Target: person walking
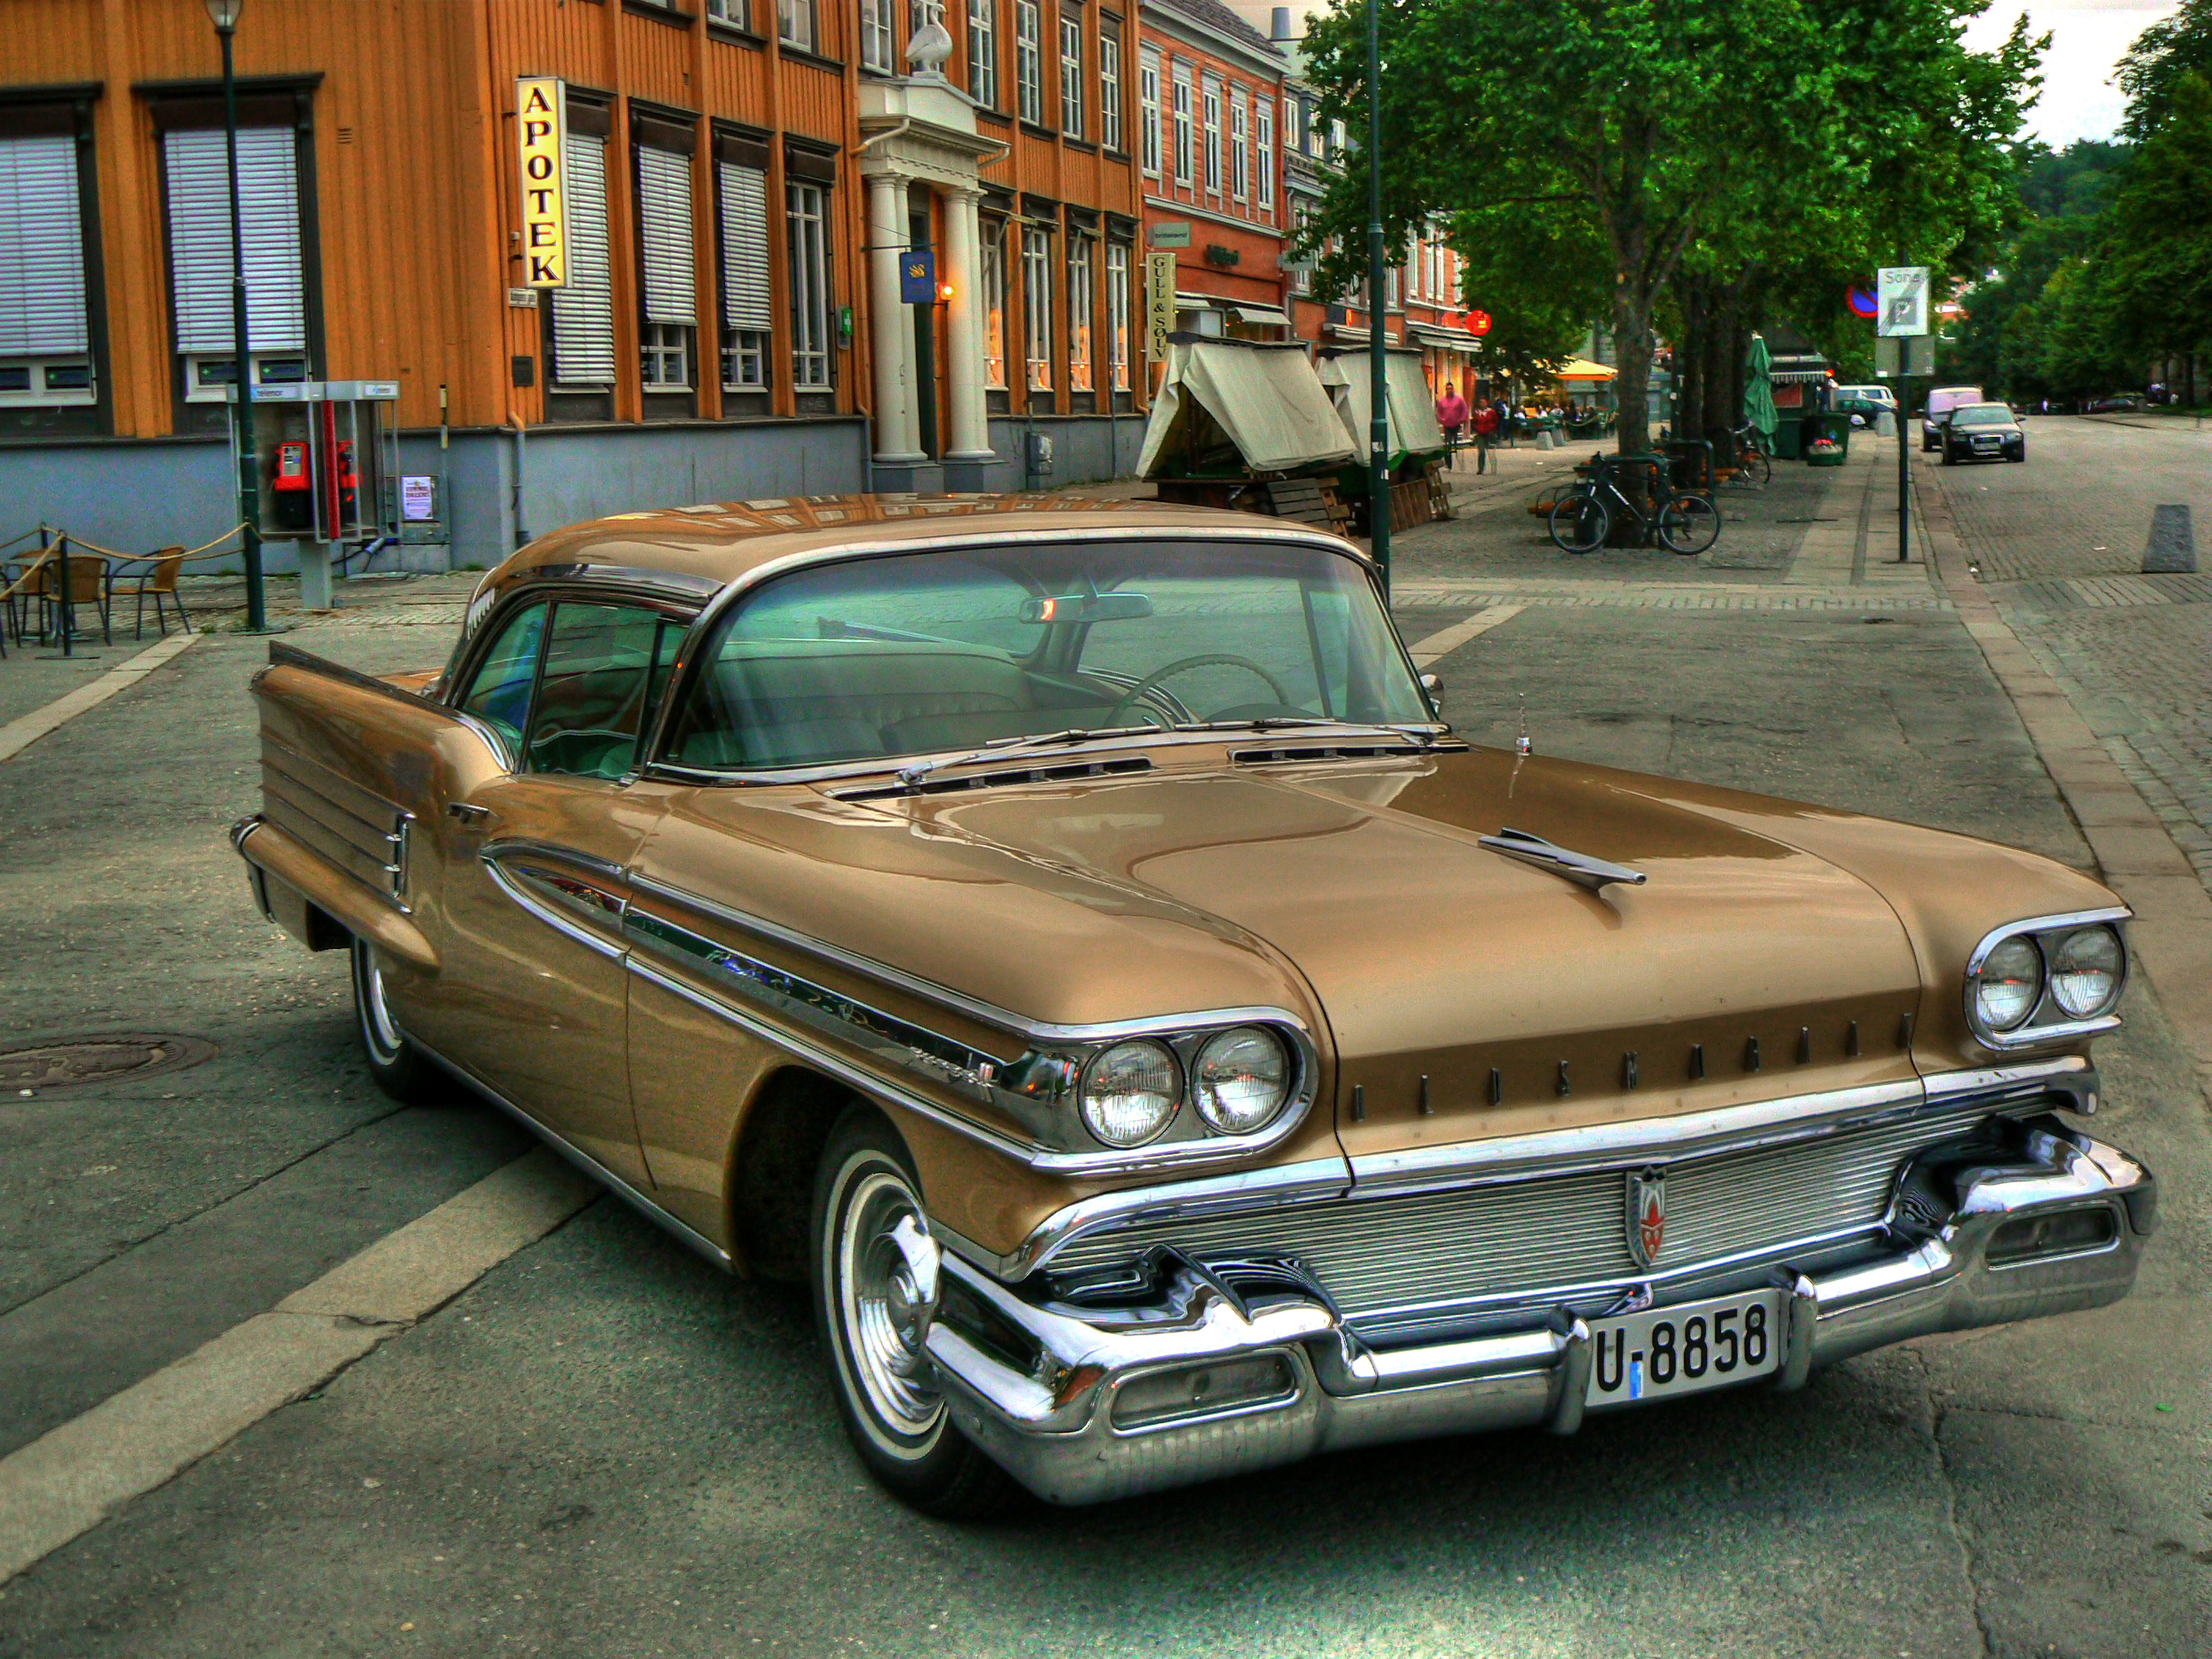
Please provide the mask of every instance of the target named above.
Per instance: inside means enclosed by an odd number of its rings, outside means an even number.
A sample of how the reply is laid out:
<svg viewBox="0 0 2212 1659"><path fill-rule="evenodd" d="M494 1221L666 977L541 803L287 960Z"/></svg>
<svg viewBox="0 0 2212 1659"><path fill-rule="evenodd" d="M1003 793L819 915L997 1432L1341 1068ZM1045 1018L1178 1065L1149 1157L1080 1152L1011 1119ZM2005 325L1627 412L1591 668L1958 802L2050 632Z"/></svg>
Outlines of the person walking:
<svg viewBox="0 0 2212 1659"><path fill-rule="evenodd" d="M1498 433L1500 423L1498 406L1494 404L1486 404L1475 413L1474 419L1474 433L1478 458L1478 475L1486 472L1490 449Z"/></svg>
<svg viewBox="0 0 2212 1659"><path fill-rule="evenodd" d="M1468 407L1455 384L1447 382L1443 394L1436 401L1437 417L1455 458L1461 441L1461 432L1468 417Z"/></svg>

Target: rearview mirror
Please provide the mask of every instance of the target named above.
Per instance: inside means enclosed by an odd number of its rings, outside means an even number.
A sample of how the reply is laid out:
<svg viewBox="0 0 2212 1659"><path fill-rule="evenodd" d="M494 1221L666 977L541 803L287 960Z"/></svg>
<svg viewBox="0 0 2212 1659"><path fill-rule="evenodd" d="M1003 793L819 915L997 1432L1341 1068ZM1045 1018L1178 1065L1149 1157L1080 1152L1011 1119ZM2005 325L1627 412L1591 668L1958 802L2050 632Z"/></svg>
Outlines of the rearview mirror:
<svg viewBox="0 0 2212 1659"><path fill-rule="evenodd" d="M1150 617L1154 611L1149 598L1142 593L1079 594L1029 599L1021 606L1020 619L1025 623L1085 623Z"/></svg>

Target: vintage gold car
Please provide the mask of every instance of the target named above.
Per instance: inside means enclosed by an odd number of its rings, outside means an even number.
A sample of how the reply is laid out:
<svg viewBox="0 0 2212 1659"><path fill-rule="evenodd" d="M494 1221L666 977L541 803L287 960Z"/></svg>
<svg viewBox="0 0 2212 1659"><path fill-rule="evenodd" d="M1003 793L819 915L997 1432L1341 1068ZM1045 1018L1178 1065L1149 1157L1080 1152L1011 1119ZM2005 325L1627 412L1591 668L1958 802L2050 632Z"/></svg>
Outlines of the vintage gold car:
<svg viewBox="0 0 2212 1659"><path fill-rule="evenodd" d="M362 1036L375 1077L405 1098L448 1073L469 1081L696 1250L739 1272L811 1279L842 1413L860 1456L890 1488L939 1513L974 1513L1019 1483L1054 1502L1087 1503L1377 1442L1529 1424L1570 1433L1588 1413L1735 1384L1799 1389L1814 1367L1905 1337L2105 1304L2128 1291L2155 1215L2152 1176L2078 1126L2100 1103L2089 1040L2118 1024L2126 911L2097 882L2041 858L1940 831L1459 741L1437 716L1354 546L1289 521L1144 504L858 496L712 505L609 519L544 537L483 578L444 670L371 678L277 643L258 679L264 808L234 831L262 910L312 949L349 949Z"/></svg>

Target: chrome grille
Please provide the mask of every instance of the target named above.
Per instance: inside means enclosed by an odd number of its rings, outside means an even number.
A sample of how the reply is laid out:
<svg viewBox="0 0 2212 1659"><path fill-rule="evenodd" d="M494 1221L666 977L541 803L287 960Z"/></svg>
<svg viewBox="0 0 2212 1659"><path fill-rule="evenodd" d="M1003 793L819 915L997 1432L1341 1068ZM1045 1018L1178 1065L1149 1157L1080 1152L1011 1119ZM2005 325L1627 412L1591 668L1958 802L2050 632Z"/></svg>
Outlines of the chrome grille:
<svg viewBox="0 0 2212 1659"><path fill-rule="evenodd" d="M1896 1177L1912 1152L1956 1135L1992 1114L1984 1103L1784 1145L1666 1164L1668 1220L1663 1249L1651 1268L1639 1267L1627 1249L1626 1170L1653 1167L1651 1159L1607 1171L1391 1197L1348 1199L1261 1212L1158 1224L1074 1237L1050 1259L1056 1273L1125 1261L1150 1246L1171 1243L1196 1256L1283 1253L1302 1258L1350 1317L1638 1278L1870 1228L1885 1216Z"/></svg>

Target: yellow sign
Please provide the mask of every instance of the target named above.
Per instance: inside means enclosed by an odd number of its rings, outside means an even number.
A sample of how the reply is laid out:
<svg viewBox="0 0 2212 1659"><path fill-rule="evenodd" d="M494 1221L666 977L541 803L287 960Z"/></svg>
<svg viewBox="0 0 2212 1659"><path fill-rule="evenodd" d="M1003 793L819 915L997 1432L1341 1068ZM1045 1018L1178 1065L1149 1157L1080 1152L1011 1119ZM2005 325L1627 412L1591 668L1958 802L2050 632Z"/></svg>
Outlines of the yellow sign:
<svg viewBox="0 0 2212 1659"><path fill-rule="evenodd" d="M525 287L534 289L562 289L566 283L565 165L565 106L563 82L556 77L522 77L518 79L517 115L522 207L522 253L525 263Z"/></svg>
<svg viewBox="0 0 2212 1659"><path fill-rule="evenodd" d="M1148 358L1154 362L1165 363L1170 351L1169 337L1175 328L1177 313L1176 301L1176 256L1173 252L1158 252L1146 255L1148 296Z"/></svg>

